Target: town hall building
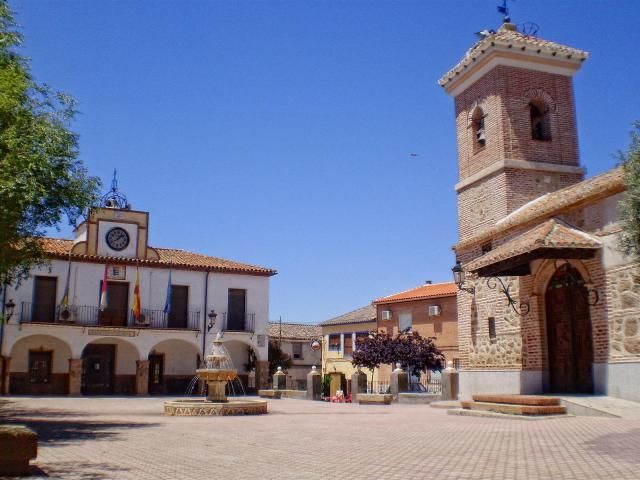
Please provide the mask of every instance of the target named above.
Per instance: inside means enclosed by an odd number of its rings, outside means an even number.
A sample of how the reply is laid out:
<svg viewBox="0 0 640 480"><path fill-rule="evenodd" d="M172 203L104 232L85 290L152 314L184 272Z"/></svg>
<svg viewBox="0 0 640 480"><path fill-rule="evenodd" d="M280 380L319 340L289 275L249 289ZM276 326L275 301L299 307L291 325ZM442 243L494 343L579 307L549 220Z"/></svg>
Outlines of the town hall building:
<svg viewBox="0 0 640 480"><path fill-rule="evenodd" d="M268 373L269 280L275 270L171 248L149 246L149 213L132 210L114 180L111 192L104 197L101 206L90 209L86 220L76 228L72 240L43 238L41 242L50 264L33 268L28 278L19 284L9 286L5 295L5 323L1 330L2 393L43 395L166 394L185 394L215 335L221 333L244 385L251 374L259 386L266 385ZM257 371L246 372L251 349Z"/></svg>
<svg viewBox="0 0 640 480"><path fill-rule="evenodd" d="M454 274L461 290L457 300L461 369L461 395L465 399L476 393L503 393L526 394L554 393L607 394L640 402L640 262L625 255L618 248L620 228L618 206L625 189L622 166L585 180L585 172L580 163L572 79L588 56L586 52L519 32L507 19L497 32L488 31L439 82L455 102L459 180L457 185L459 241L454 248L457 260Z"/></svg>

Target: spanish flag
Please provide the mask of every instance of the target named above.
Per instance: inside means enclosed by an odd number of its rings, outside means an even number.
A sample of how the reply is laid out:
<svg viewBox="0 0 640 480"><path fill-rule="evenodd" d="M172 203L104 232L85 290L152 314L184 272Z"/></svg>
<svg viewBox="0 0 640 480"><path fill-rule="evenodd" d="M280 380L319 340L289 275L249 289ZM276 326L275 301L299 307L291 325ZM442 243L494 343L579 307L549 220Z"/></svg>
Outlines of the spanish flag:
<svg viewBox="0 0 640 480"><path fill-rule="evenodd" d="M139 276L139 272L136 266L135 284L134 288L133 309L133 315L135 320L138 321L141 316L141 306L140 295Z"/></svg>

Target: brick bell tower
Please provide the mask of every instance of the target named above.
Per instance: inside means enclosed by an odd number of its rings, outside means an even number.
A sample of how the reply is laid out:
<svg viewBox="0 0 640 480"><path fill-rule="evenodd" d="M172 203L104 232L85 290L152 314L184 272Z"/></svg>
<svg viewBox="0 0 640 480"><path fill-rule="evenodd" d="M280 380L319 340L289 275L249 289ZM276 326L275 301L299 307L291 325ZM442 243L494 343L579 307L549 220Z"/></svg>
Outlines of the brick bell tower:
<svg viewBox="0 0 640 480"><path fill-rule="evenodd" d="M463 240L487 228L536 197L580 181L585 177L579 160L572 78L588 56L586 52L518 32L515 25L506 21L497 32L485 31L479 34L482 38L470 49L459 63L439 80L439 84L454 98L458 149L459 179L457 184L459 240Z"/></svg>

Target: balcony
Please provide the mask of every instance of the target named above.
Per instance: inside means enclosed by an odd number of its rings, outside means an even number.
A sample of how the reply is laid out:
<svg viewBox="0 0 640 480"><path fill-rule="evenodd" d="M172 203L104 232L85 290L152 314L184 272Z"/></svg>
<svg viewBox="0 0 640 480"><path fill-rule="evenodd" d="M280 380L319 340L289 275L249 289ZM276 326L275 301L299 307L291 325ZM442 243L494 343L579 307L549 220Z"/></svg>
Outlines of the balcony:
<svg viewBox="0 0 640 480"><path fill-rule="evenodd" d="M171 329L188 330L200 330L200 310L187 310L186 315L170 314L158 309L142 309L139 321L135 320L132 310L108 309L102 311L96 306L89 306L71 305L65 308L60 305L55 306L35 304L30 302L22 302L19 323L76 325L85 326L101 326L127 328Z"/></svg>
<svg viewBox="0 0 640 480"><path fill-rule="evenodd" d="M231 314L224 312L223 314L222 332L242 332L255 333L255 313L251 313L243 315Z"/></svg>

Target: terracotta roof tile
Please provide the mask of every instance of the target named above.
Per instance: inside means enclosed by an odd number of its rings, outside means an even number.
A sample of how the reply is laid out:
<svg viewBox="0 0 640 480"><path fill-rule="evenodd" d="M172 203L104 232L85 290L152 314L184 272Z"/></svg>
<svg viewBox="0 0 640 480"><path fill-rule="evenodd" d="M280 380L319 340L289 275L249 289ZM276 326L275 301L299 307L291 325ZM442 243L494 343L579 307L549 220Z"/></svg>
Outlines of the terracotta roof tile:
<svg viewBox="0 0 640 480"><path fill-rule="evenodd" d="M623 192L625 188L623 167L618 167L602 174L537 198L526 204L499 221L493 226L459 242L453 249L461 250L496 237L512 229L523 227L559 214L571 208L575 208Z"/></svg>
<svg viewBox="0 0 640 480"><path fill-rule="evenodd" d="M587 233L570 227L555 218L543 223L507 242L465 265L465 270L469 272L475 272L485 267L522 255L533 252L539 249L599 249L602 245L600 241Z"/></svg>
<svg viewBox="0 0 640 480"><path fill-rule="evenodd" d="M515 30L513 26L507 26L510 24L504 24L499 30L486 36L471 47L460 61L437 82L442 86L445 86L454 79L466 68L480 57L493 49L506 48L515 48L533 51L537 54L542 55L547 55L555 57L559 55L566 59L573 59L577 61L585 60L589 56L587 52L554 42L542 39L538 37L530 35L526 35Z"/></svg>
<svg viewBox="0 0 640 480"><path fill-rule="evenodd" d="M447 283L425 284L420 286L406 291L383 297L374 300L373 304L384 304L423 299L452 296L456 296L458 291L457 286L452 282L445 282Z"/></svg>
<svg viewBox="0 0 640 480"><path fill-rule="evenodd" d="M124 257L115 257L98 255L72 254L72 259L77 260L103 263L107 261L133 264L138 263L145 266L153 266L172 267L207 271L205 270L233 273L240 273L271 276L276 274L276 270L191 252L179 249L149 247L157 251L159 255L159 260L139 259ZM73 245L73 240L42 238L43 249L49 257L68 258L69 252Z"/></svg>
<svg viewBox="0 0 640 480"><path fill-rule="evenodd" d="M358 309L320 323L321 326L335 325L354 324L360 323L375 322L377 317L376 307L372 305L368 305Z"/></svg>
<svg viewBox="0 0 640 480"><path fill-rule="evenodd" d="M322 336L321 328L320 325L288 323L269 322L269 337L274 338L278 338L280 335L280 325L282 328L282 338L291 339L308 340L317 338Z"/></svg>

